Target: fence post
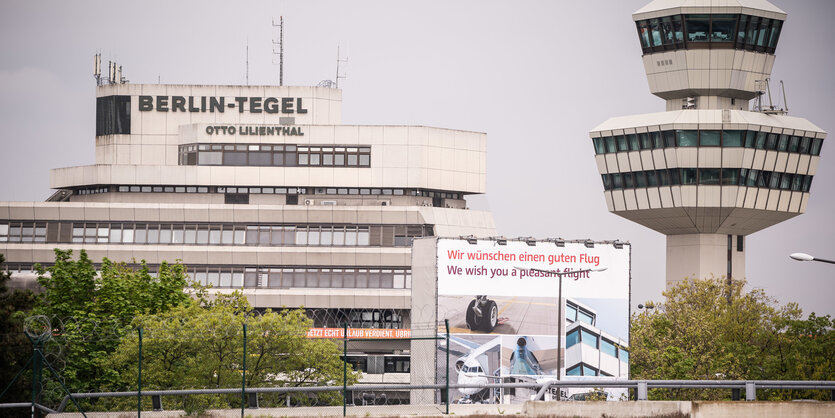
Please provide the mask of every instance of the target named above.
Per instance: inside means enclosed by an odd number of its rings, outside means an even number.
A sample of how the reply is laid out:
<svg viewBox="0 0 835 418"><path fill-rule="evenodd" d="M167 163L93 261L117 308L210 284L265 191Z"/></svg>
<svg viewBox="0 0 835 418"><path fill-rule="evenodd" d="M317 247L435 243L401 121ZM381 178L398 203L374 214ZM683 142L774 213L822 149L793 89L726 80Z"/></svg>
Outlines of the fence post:
<svg viewBox="0 0 835 418"><path fill-rule="evenodd" d="M745 386L746 392L746 401L756 401L756 390L755 383L753 382L746 382Z"/></svg>
<svg viewBox="0 0 835 418"><path fill-rule="evenodd" d="M637 385L637 400L641 401L642 400L646 400L648 399L647 386L647 382L645 381L639 381Z"/></svg>
<svg viewBox="0 0 835 418"><path fill-rule="evenodd" d="M242 375L242 381L241 404L241 417L244 418L244 412L246 401L245 395L246 381L246 368L247 346L247 325L244 321L243 326L243 357L242 366L243 370Z"/></svg>
<svg viewBox="0 0 835 418"><path fill-rule="evenodd" d="M446 376L445 380L446 384L446 414L449 415L450 397L451 397L449 383L449 369L450 351L450 347L449 343L450 339L449 330L449 320L445 318L446 342L446 366L445 370Z"/></svg>
<svg viewBox="0 0 835 418"><path fill-rule="evenodd" d="M139 326L138 333L138 355L139 353L138 362L138 379L137 384L138 388L137 395L137 417L140 418L141 416L141 405L142 377L143 343L143 328Z"/></svg>
<svg viewBox="0 0 835 418"><path fill-rule="evenodd" d="M343 325L343 385L343 417L346 416L347 408L347 357L348 335L348 325L346 321Z"/></svg>

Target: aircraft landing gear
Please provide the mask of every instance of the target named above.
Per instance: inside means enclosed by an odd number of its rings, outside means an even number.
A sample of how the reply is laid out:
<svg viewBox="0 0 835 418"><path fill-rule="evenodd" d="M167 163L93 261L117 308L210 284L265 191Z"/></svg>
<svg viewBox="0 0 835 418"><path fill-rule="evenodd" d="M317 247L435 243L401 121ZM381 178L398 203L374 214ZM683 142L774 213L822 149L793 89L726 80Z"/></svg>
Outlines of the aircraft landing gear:
<svg viewBox="0 0 835 418"><path fill-rule="evenodd" d="M466 315L466 323L469 329L476 331L481 331L487 333L491 333L498 323L498 310L496 302L487 298L485 295L479 295L468 304Z"/></svg>

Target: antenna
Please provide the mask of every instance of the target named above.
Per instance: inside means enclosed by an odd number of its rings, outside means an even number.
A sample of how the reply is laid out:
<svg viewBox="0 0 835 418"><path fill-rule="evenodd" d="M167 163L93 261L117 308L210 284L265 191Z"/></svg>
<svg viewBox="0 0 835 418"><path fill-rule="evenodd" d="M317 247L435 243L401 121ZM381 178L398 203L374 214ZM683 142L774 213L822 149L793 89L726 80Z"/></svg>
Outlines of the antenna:
<svg viewBox="0 0 835 418"><path fill-rule="evenodd" d="M277 54L279 58L279 86L283 86L283 46L284 42L283 33L283 16L280 16L279 24L276 24L274 18L271 26L279 28L279 38L277 42L274 38L273 40L273 60ZM277 44L279 50L277 53L275 49ZM272 64L275 64L274 60Z"/></svg>
<svg viewBox="0 0 835 418"><path fill-rule="evenodd" d="M340 73L340 64L341 62L348 63L348 58L346 53L346 57L343 61L340 57L340 51L339 46L338 44L337 51L336 69L335 88L339 88L339 80L340 78L344 79L348 77L346 76L341 76Z"/></svg>
<svg viewBox="0 0 835 418"><path fill-rule="evenodd" d="M249 69L248 50L248 36L246 39L246 85L249 85Z"/></svg>
<svg viewBox="0 0 835 418"><path fill-rule="evenodd" d="M782 90L783 97L783 101L785 108L785 113L788 113L789 109L787 103L787 99L785 91L785 86L782 79L781 81L780 79L780 83Z"/></svg>
<svg viewBox="0 0 835 418"><path fill-rule="evenodd" d="M96 81L96 86L100 86L102 85L101 76L101 53L99 52L94 55L94 72L93 74Z"/></svg>

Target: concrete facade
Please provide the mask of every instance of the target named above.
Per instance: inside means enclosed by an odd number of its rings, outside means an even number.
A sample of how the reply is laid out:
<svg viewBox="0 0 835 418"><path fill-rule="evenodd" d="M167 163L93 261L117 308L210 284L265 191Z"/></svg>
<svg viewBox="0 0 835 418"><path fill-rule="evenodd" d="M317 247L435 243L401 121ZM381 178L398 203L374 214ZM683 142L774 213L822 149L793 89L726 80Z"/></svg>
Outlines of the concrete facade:
<svg viewBox="0 0 835 418"><path fill-rule="evenodd" d="M411 328L411 240L427 236L495 236L492 214L468 209L465 196L486 192L486 133L420 126L341 125L342 93L338 89L314 87L111 84L98 86L94 165L53 169L50 186L57 191L45 202L0 202L0 249L17 286L32 286L36 262L48 266L54 261L53 249L85 250L96 264L104 257L117 262L137 263L144 260L153 274L162 262L183 261L194 280L212 287L210 292L242 291L255 308L305 307L317 327L394 328ZM408 343L390 342L362 345L349 355L362 362L370 349L380 370L369 370L367 381L409 381L408 373L381 378L383 355L409 367Z"/></svg>
<svg viewBox="0 0 835 418"><path fill-rule="evenodd" d="M812 181L820 162L820 154L826 133L808 120L790 116L767 100L768 81L786 14L765 0L743 1L730 0L668 1L656 0L633 14L643 52L642 58L651 93L666 100L666 112L610 118L590 131L595 150L596 165L603 181L605 200L609 211L667 235L666 283L668 287L688 277L745 277L745 236L806 212Z"/></svg>

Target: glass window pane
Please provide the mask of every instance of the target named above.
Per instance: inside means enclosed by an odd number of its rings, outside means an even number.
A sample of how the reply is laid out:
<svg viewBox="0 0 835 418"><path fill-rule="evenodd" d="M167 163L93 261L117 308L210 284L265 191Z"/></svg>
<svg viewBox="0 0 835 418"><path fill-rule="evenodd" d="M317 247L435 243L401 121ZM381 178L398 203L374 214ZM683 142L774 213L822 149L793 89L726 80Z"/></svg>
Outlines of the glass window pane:
<svg viewBox="0 0 835 418"><path fill-rule="evenodd" d="M593 318L591 314L581 309L578 312L578 321L586 323L590 325L594 325L593 322Z"/></svg>
<svg viewBox="0 0 835 418"><path fill-rule="evenodd" d="M684 168L680 170L681 174L681 185L697 184L697 180L696 176L697 172L696 168Z"/></svg>
<svg viewBox="0 0 835 418"><path fill-rule="evenodd" d="M720 182L720 168L700 168L699 171L700 178L699 179L699 184L710 185L718 185Z"/></svg>
<svg viewBox="0 0 835 418"><path fill-rule="evenodd" d="M655 187L659 186L659 182L656 171L647 171L646 173L647 179L647 183L648 187Z"/></svg>
<svg viewBox="0 0 835 418"><path fill-rule="evenodd" d="M357 245L361 246L365 246L369 245L369 241L370 235L368 230L366 229L367 230L362 230L358 231L357 240Z"/></svg>
<svg viewBox="0 0 835 418"><path fill-rule="evenodd" d="M628 144L627 137L623 135L618 135L620 136L616 136L618 151L627 151L628 149Z"/></svg>
<svg viewBox="0 0 835 418"><path fill-rule="evenodd" d="M305 229L299 229L296 231L295 238L295 244L300 245L307 245L307 230Z"/></svg>
<svg viewBox="0 0 835 418"><path fill-rule="evenodd" d="M638 151L640 148L640 146L638 138L636 134L630 134L626 136L628 137L629 147L630 151Z"/></svg>
<svg viewBox="0 0 835 418"><path fill-rule="evenodd" d="M606 152L609 153L613 153L617 152L617 149L615 137L611 136L609 137L605 137L606 148Z"/></svg>
<svg viewBox="0 0 835 418"><path fill-rule="evenodd" d="M208 239L209 231L205 229L201 229L197 231L197 244L206 244L208 243Z"/></svg>
<svg viewBox="0 0 835 418"><path fill-rule="evenodd" d="M733 42L734 37L737 15L719 15L715 14L712 15L711 30L711 42Z"/></svg>
<svg viewBox="0 0 835 418"><path fill-rule="evenodd" d="M700 146L720 146L720 136L719 131L709 130L700 131Z"/></svg>
<svg viewBox="0 0 835 418"><path fill-rule="evenodd" d="M721 169L722 179L722 185L734 185L738 184L739 178L739 169L727 168Z"/></svg>
<svg viewBox="0 0 835 418"><path fill-rule="evenodd" d="M332 231L328 228L323 228L323 229L320 234L320 245L323 245L328 246L332 245Z"/></svg>
<svg viewBox="0 0 835 418"><path fill-rule="evenodd" d="M812 140L811 149L810 151L811 155L817 156L820 155L822 144L823 139L819 138L816 138Z"/></svg>
<svg viewBox="0 0 835 418"><path fill-rule="evenodd" d="M647 21L640 21L636 23L638 28L639 34L639 38L641 42L642 48L647 48L651 46L650 42L649 27Z"/></svg>
<svg viewBox="0 0 835 418"><path fill-rule="evenodd" d="M581 331L581 341L585 344L595 348L599 347L598 346L598 336L586 330L581 328L580 333Z"/></svg>
<svg viewBox="0 0 835 418"><path fill-rule="evenodd" d="M221 242L222 244L229 245L233 243L234 231L230 229L225 229L222 231L221 238ZM225 227L228 228L230 227Z"/></svg>
<svg viewBox="0 0 835 418"><path fill-rule="evenodd" d="M767 138L766 147L764 147L768 150L775 150L777 149L777 145L778 135L774 133L770 133Z"/></svg>
<svg viewBox="0 0 835 418"><path fill-rule="evenodd" d="M798 152L800 140L800 136L792 136L789 142L788 152Z"/></svg>
<svg viewBox="0 0 835 418"><path fill-rule="evenodd" d="M569 376L581 376L582 372L581 365L577 365L566 370L566 375Z"/></svg>
<svg viewBox="0 0 835 418"><path fill-rule="evenodd" d="M318 228L311 228L308 234L308 245L319 245L320 243L320 238L319 240L320 234Z"/></svg>
<svg viewBox="0 0 835 418"><path fill-rule="evenodd" d="M766 144L766 140L768 135L766 132L759 131L761 132L757 132L756 141L754 147L757 149L764 149Z"/></svg>
<svg viewBox="0 0 835 418"><path fill-rule="evenodd" d="M359 165L362 166L369 166L370 164L370 155L366 154L363 154L359 155Z"/></svg>
<svg viewBox="0 0 835 418"><path fill-rule="evenodd" d="M597 374L597 370L588 366L584 364L583 365L583 376L596 376Z"/></svg>
<svg viewBox="0 0 835 418"><path fill-rule="evenodd" d="M640 133L639 132L638 137L641 147L641 149L652 149L652 142L650 137L648 133Z"/></svg>
<svg viewBox="0 0 835 418"><path fill-rule="evenodd" d="M683 34L681 17L680 15L676 15L672 17L673 29L676 43L683 43L683 39L684 35Z"/></svg>
<svg viewBox="0 0 835 418"><path fill-rule="evenodd" d="M657 132L652 132L649 134L652 138L653 148L658 149L663 148L664 146L663 139L661 135L661 132L655 131Z"/></svg>
<svg viewBox="0 0 835 418"><path fill-rule="evenodd" d="M209 244L211 244L216 245L221 243L221 231L219 230L213 230L209 231Z"/></svg>
<svg viewBox="0 0 835 418"><path fill-rule="evenodd" d="M802 154L809 154L810 152L811 146L811 138L809 137L803 137L800 142L799 151Z"/></svg>
<svg viewBox="0 0 835 418"><path fill-rule="evenodd" d="M194 244L196 241L197 230L193 229L190 228L185 230L185 244Z"/></svg>
<svg viewBox="0 0 835 418"><path fill-rule="evenodd" d="M566 336L566 348L570 348L571 347L579 342L579 328L575 328L575 329L569 332Z"/></svg>
<svg viewBox="0 0 835 418"><path fill-rule="evenodd" d="M358 156L355 154L349 154L348 157L348 166L357 166L358 164Z"/></svg>
<svg viewBox="0 0 835 418"><path fill-rule="evenodd" d="M619 348L619 357L622 362L627 362L628 364L629 355L628 351L625 350L621 348L620 350Z"/></svg>
<svg viewBox="0 0 835 418"><path fill-rule="evenodd" d="M113 243L121 243L122 233L121 229L113 229L113 227L110 231L110 242ZM1 229L3 227L1 226L0 226Z"/></svg>
<svg viewBox="0 0 835 418"><path fill-rule="evenodd" d="M662 46L662 40L660 24L659 19L651 19L650 23L653 46Z"/></svg>
<svg viewBox="0 0 835 418"><path fill-rule="evenodd" d="M268 166L272 165L272 153L268 152L249 152L249 166Z"/></svg>
<svg viewBox="0 0 835 418"><path fill-rule="evenodd" d="M175 226L175 228L180 228L178 229L174 229L172 232L172 243L176 244L180 244L184 243L184 231L181 226Z"/></svg>
<svg viewBox="0 0 835 418"><path fill-rule="evenodd" d="M137 228L134 235L134 243L142 244L146 243L147 231L144 226L142 227L137 226Z"/></svg>
<svg viewBox="0 0 835 418"><path fill-rule="evenodd" d="M710 15L697 15L689 14L685 16L685 24L687 35L687 42L707 42L710 22Z"/></svg>
<svg viewBox="0 0 835 418"><path fill-rule="evenodd" d="M694 147L698 145L698 131L688 130L676 130L677 144L678 147Z"/></svg>
<svg viewBox="0 0 835 418"><path fill-rule="evenodd" d="M198 153L198 165L222 165L222 152L214 152L202 151Z"/></svg>
<svg viewBox="0 0 835 418"><path fill-rule="evenodd" d="M164 244L170 244L172 239L172 232L169 225L169 227L165 227L165 229L161 229L160 232L159 243Z"/></svg>
<svg viewBox="0 0 835 418"><path fill-rule="evenodd" d="M566 319L572 322L576 321L577 310L575 306L570 305L566 305L565 309L566 313Z"/></svg>
<svg viewBox="0 0 835 418"><path fill-rule="evenodd" d="M734 130L726 130L722 132L722 145L726 147L741 147L743 144L743 139L742 141L744 131Z"/></svg>
<svg viewBox="0 0 835 418"><path fill-rule="evenodd" d="M298 164L301 165L308 165L309 161L308 156L308 154L300 154L302 153L298 154Z"/></svg>
<svg viewBox="0 0 835 418"><path fill-rule="evenodd" d="M789 137L788 135L783 134L779 136L777 148L778 151L787 151L788 147Z"/></svg>
<svg viewBox="0 0 835 418"><path fill-rule="evenodd" d="M636 187L640 188L644 188L647 187L647 183L646 176L644 172L636 172L634 173L635 177L635 182Z"/></svg>
<svg viewBox="0 0 835 418"><path fill-rule="evenodd" d="M617 350L613 342L609 341L605 339L601 339L600 350L602 353L607 354L613 357L617 357Z"/></svg>
<svg viewBox="0 0 835 418"><path fill-rule="evenodd" d="M663 134L666 146L671 148L676 146L676 136L675 131L663 131Z"/></svg>

